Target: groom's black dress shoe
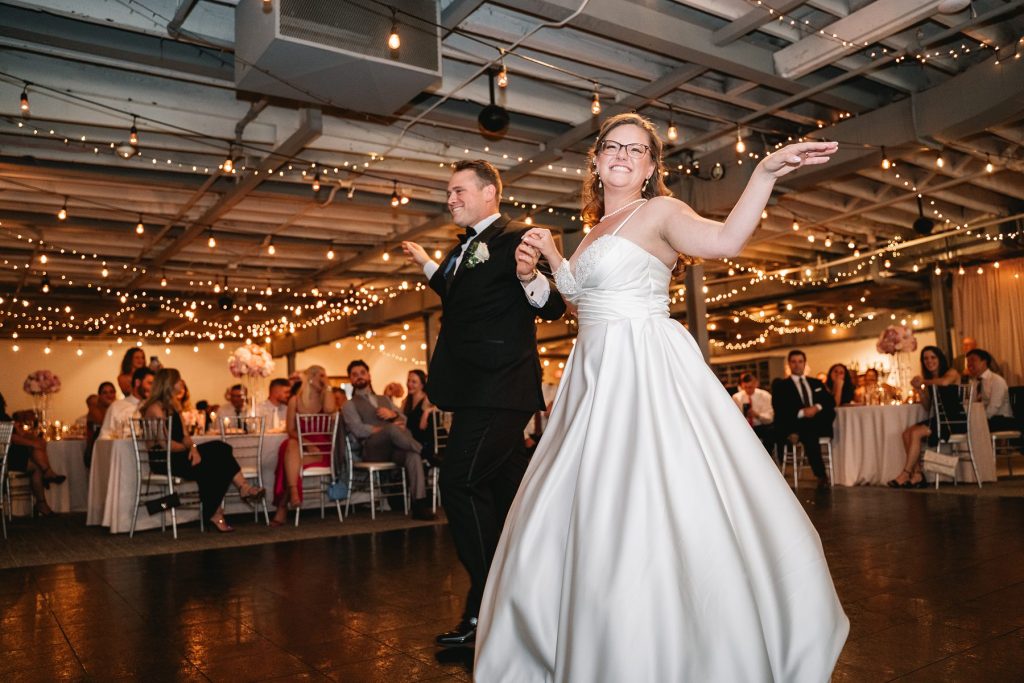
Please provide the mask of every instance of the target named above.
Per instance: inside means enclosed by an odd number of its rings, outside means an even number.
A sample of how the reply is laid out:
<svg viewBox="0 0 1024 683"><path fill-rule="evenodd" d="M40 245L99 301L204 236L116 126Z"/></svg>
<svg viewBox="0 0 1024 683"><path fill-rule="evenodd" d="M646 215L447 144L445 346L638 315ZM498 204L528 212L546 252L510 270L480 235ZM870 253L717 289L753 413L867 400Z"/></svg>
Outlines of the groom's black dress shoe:
<svg viewBox="0 0 1024 683"><path fill-rule="evenodd" d="M443 647L459 647L471 645L475 642L475 637L477 626L477 618L464 619L454 630L436 636L436 644Z"/></svg>

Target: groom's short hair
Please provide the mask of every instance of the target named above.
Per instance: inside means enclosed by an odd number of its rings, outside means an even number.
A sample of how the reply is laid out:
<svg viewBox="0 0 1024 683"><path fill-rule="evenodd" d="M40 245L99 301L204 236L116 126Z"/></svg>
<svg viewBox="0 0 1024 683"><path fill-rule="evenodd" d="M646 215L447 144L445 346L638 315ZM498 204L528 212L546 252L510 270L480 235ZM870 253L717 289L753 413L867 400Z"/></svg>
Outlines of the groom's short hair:
<svg viewBox="0 0 1024 683"><path fill-rule="evenodd" d="M478 160L463 160L456 163L454 167L454 172L458 172L468 170L473 170L482 185L493 185L496 189L496 196L500 199L502 195L502 183L498 169L490 163L484 160L476 159Z"/></svg>

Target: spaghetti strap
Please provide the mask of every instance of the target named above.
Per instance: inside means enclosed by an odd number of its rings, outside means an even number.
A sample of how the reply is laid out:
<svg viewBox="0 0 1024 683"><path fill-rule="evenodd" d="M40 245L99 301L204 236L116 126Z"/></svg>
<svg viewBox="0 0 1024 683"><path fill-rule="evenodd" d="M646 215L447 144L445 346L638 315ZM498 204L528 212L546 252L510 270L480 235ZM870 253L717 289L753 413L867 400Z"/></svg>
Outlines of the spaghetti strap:
<svg viewBox="0 0 1024 683"><path fill-rule="evenodd" d="M615 230L610 233L612 235L616 235L630 220L641 208L646 205L647 201L646 199L644 202L631 211Z"/></svg>

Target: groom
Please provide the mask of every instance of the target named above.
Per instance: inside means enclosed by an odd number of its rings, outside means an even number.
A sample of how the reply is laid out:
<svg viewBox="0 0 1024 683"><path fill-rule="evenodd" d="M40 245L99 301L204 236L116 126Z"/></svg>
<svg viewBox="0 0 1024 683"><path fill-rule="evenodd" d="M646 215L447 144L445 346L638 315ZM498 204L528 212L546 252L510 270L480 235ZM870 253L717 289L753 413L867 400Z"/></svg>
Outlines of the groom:
<svg viewBox="0 0 1024 683"><path fill-rule="evenodd" d="M558 320L566 310L565 303L536 268L537 252L520 241L527 227L515 224L498 210L503 186L497 168L484 160L458 162L448 185L447 203L454 222L465 230L441 264L434 263L418 243L403 242L403 249L423 271L442 303L442 325L429 366L427 393L434 405L455 412L442 464L440 487L457 552L471 579L462 621L453 631L437 636L436 644L448 647L469 645L475 641L477 617L489 568L510 506L528 464L522 434L533 413L544 408L534 319Z"/></svg>

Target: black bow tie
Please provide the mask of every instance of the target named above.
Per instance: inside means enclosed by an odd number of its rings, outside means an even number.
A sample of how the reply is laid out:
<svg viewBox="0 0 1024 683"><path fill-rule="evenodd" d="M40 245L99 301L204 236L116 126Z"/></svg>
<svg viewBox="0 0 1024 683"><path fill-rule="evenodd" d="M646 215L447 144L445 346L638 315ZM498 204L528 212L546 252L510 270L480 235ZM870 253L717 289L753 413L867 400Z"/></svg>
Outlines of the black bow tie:
<svg viewBox="0 0 1024 683"><path fill-rule="evenodd" d="M475 236L476 232L475 227L465 227L463 234L459 235L458 238L461 245L465 245L468 240Z"/></svg>

